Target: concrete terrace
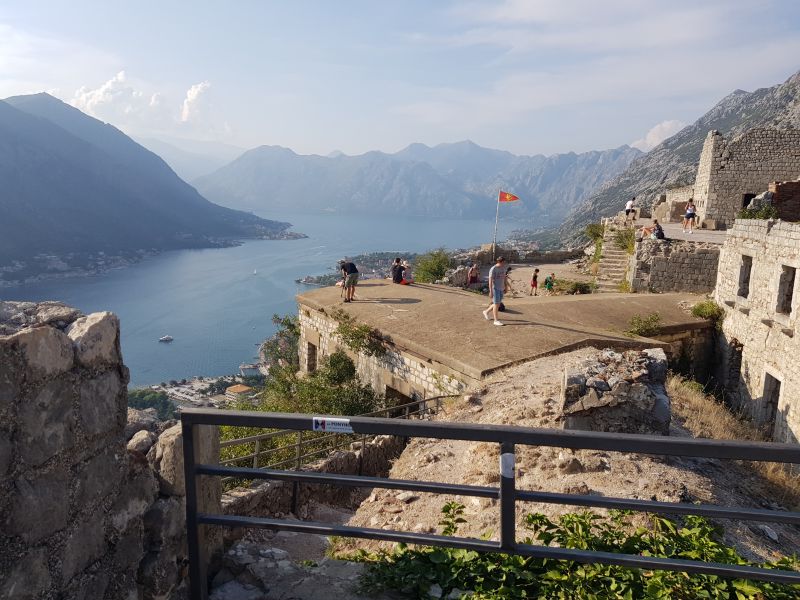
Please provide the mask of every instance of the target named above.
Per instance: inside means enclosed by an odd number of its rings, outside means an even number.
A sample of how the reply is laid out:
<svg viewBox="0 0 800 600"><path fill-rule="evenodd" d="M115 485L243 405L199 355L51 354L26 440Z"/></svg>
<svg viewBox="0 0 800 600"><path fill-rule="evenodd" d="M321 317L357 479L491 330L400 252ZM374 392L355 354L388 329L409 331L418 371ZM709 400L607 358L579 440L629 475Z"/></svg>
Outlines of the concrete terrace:
<svg viewBox="0 0 800 600"><path fill-rule="evenodd" d="M330 314L334 308L342 308L358 320L379 330L401 348L423 357L432 359L477 379L497 369L540 357L590 345L622 347L659 347L659 342L623 335L633 314L647 315L656 311L661 315L663 331L667 333L707 327L709 322L695 318L680 305L684 302L696 302L700 297L689 294L615 294L538 297L507 297L505 301L508 310L500 315L505 327L498 327L483 318L481 312L488 304L488 297L450 287L421 284L406 286L394 284L387 280L368 280L358 284L355 303L342 303L339 287L321 288L296 296L300 305Z"/></svg>

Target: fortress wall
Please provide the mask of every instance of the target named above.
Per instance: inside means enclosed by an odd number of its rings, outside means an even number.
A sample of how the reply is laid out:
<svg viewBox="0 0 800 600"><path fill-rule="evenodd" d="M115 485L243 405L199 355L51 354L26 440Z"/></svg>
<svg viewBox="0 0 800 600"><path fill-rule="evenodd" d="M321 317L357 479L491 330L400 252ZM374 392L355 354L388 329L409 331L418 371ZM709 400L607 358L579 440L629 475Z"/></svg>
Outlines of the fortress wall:
<svg viewBox="0 0 800 600"><path fill-rule="evenodd" d="M754 220L736 220L722 249L714 298L726 310L717 350L716 377L724 387L728 401L736 408L744 411L771 430L774 441L791 442L800 440L800 336L797 328L800 309L800 274L795 278L792 288L791 312L787 314L778 311L778 300L785 267L800 269L800 225L778 221ZM748 286L742 282L748 260L752 261ZM778 393L773 393L775 380L781 383Z"/></svg>
<svg viewBox="0 0 800 600"><path fill-rule="evenodd" d="M800 130L753 129L727 142L718 132L710 132L703 149L695 185L698 213L701 223L708 220L717 226L731 227L743 205L743 195L748 194L758 194L766 190L772 181L795 180L800 174Z"/></svg>
<svg viewBox="0 0 800 600"><path fill-rule="evenodd" d="M126 430L128 370L121 361L118 317L106 311L85 316L64 304L0 302L0 598L129 599L165 597L180 588L184 576L185 538L182 459L179 428L165 431L159 439L151 432L151 450L158 463L152 465L141 451L128 450ZM206 507L219 506L219 496L212 486L202 494ZM212 458L215 448L210 441L201 457Z"/></svg>
<svg viewBox="0 0 800 600"><path fill-rule="evenodd" d="M463 391L473 379L433 359L420 356L407 349L391 344L383 357L369 356L363 353L355 354L347 348L335 334L338 324L332 317L318 310L300 305L299 317L301 333L299 347L301 370L309 371L309 343L315 348L317 364L325 357L339 349L346 351L356 364L358 374L363 383L368 383L380 394L387 393L387 387L408 397L421 399L448 394L457 394Z"/></svg>
<svg viewBox="0 0 800 600"><path fill-rule="evenodd" d="M773 205L778 212L779 217L783 220L792 221L800 221L800 180L796 181L780 182L772 182L769 186L769 191L773 193Z"/></svg>
<svg viewBox="0 0 800 600"><path fill-rule="evenodd" d="M629 270L628 280L634 292L677 292L710 293L714 288L720 249L718 245L700 242L676 240L655 240L645 239L636 243L632 264L633 268Z"/></svg>
<svg viewBox="0 0 800 600"><path fill-rule="evenodd" d="M694 185L688 185L666 190L665 200L654 209L653 217L663 223L676 222L680 222L683 218L688 200L693 198L694 190Z"/></svg>

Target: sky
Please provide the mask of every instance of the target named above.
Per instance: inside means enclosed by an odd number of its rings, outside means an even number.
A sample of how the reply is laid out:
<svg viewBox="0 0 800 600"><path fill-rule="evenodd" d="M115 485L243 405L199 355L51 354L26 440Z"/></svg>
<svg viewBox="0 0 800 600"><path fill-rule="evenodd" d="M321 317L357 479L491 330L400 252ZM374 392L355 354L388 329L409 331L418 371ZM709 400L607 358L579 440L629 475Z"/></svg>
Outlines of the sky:
<svg viewBox="0 0 800 600"><path fill-rule="evenodd" d="M5 0L0 6L0 97L46 91L134 136L210 140L248 148L264 144L285 146L304 154L326 154L336 149L354 155L371 150L394 152L415 141L432 145L469 139L481 145L523 154L579 152L631 144L646 151L693 121L734 89L752 90L781 83L800 68L800 3L796 0L483 0L277 1L260 0L212 1Z"/></svg>

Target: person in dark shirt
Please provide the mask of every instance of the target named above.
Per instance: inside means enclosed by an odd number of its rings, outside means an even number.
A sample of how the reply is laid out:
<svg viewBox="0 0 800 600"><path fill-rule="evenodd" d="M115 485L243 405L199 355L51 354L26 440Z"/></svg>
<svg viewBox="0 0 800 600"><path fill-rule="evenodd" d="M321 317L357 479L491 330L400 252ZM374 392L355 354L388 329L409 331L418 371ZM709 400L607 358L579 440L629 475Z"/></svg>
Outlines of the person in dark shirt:
<svg viewBox="0 0 800 600"><path fill-rule="evenodd" d="M651 227L642 227L641 231L641 235L642 239L646 239L649 235L652 239L665 240L665 235L663 229L655 218Z"/></svg>
<svg viewBox="0 0 800 600"><path fill-rule="evenodd" d="M339 262L339 266L342 273L345 296L344 302L348 303L353 301L356 286L358 282L359 273L354 263L343 260Z"/></svg>
<svg viewBox="0 0 800 600"><path fill-rule="evenodd" d="M400 284L403 282L404 276L403 274L406 269L406 267L401 264L401 257L396 257L394 263L391 268L391 275L393 283Z"/></svg>

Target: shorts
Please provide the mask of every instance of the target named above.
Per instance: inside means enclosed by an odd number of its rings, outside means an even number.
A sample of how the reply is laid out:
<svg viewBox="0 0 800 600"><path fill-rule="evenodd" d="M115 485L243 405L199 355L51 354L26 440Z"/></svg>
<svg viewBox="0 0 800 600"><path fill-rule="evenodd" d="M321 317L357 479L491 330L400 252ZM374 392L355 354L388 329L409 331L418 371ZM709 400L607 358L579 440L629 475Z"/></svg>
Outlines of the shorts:
<svg viewBox="0 0 800 600"><path fill-rule="evenodd" d="M495 288L494 287L492 298L492 302L495 304L499 304L502 302L503 296L503 291L499 289Z"/></svg>
<svg viewBox="0 0 800 600"><path fill-rule="evenodd" d="M531 288L538 288L538 281L531 281L531 285L530 283Z"/></svg>
<svg viewBox="0 0 800 600"><path fill-rule="evenodd" d="M359 273L352 273L347 275L347 277L345 281L345 287L355 287L357 284L359 276Z"/></svg>
<svg viewBox="0 0 800 600"><path fill-rule="evenodd" d="M627 217L630 213L631 213L635 211L635 209L625 209L625 213Z"/></svg>
<svg viewBox="0 0 800 600"><path fill-rule="evenodd" d="M695 216L695 213L686 213L685 215L685 219L688 220L693 220Z"/></svg>

